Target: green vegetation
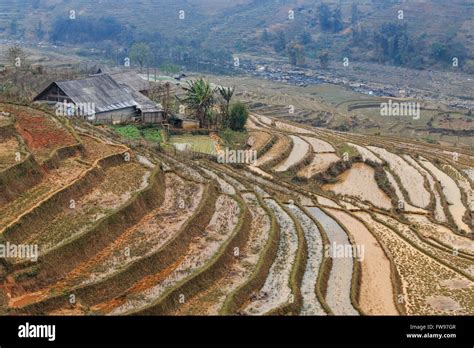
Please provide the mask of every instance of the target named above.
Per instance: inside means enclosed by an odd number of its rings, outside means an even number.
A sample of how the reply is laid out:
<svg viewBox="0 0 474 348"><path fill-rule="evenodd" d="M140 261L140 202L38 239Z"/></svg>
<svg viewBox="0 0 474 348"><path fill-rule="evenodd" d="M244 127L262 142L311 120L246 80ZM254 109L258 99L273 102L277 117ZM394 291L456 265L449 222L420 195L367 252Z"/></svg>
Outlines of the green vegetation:
<svg viewBox="0 0 474 348"><path fill-rule="evenodd" d="M214 98L213 91L208 81L201 78L195 81L187 81L187 87L183 87L186 93L185 97L180 100L188 106L192 110L195 112L195 115L199 122L199 128L210 125L209 119L210 113L209 114L210 109L214 102Z"/></svg>
<svg viewBox="0 0 474 348"><path fill-rule="evenodd" d="M79 13L69 13L68 17L62 16L56 18L52 25L50 36L51 41L56 42L81 43L102 42L107 40L122 41L129 39L129 35L128 30L125 25L120 22L114 17L105 17L97 18L86 16L79 16ZM41 24L41 28L35 27L36 35L43 35L44 30Z"/></svg>
<svg viewBox="0 0 474 348"><path fill-rule="evenodd" d="M245 104L241 103L242 102L238 102L233 105L232 106L230 112L230 121L229 125L230 129L234 130L235 131L240 131L244 130L249 114L248 110Z"/></svg>
<svg viewBox="0 0 474 348"><path fill-rule="evenodd" d="M217 90L221 97L224 102L222 106L222 126L227 127L228 127L230 122L229 118L230 112L230 103L234 93L234 88L228 87L230 88L222 87L224 86L219 86L218 85Z"/></svg>
<svg viewBox="0 0 474 348"><path fill-rule="evenodd" d="M180 72L180 67L174 64L168 63L166 64L162 64L164 65L160 66L160 70L167 73L176 74Z"/></svg>
<svg viewBox="0 0 474 348"><path fill-rule="evenodd" d="M149 61L151 54L149 46L145 43L141 42L142 43L136 43L131 47L130 52L130 57L131 63L140 65L140 70L142 70L145 64L149 63Z"/></svg>
<svg viewBox="0 0 474 348"><path fill-rule="evenodd" d="M144 139L151 142L163 142L162 129L155 126L150 127L146 126L141 127L134 125L117 125L112 128L121 136L126 139L131 140L137 140Z"/></svg>
<svg viewBox="0 0 474 348"><path fill-rule="evenodd" d="M141 135L139 130L137 126L131 125L124 125L126 126L120 125L122 126L114 126L114 129L123 137L127 139L136 140L140 139Z"/></svg>
<svg viewBox="0 0 474 348"><path fill-rule="evenodd" d="M162 132L160 129L154 128L147 128L142 131L143 136L145 140L153 142L158 142L158 143L163 141L163 137L161 133Z"/></svg>
<svg viewBox="0 0 474 348"><path fill-rule="evenodd" d="M238 148L243 148L246 144L248 136L248 133L244 131L234 131L230 129L224 129L218 133L219 137L225 142L225 145L230 147L240 149Z"/></svg>
<svg viewBox="0 0 474 348"><path fill-rule="evenodd" d="M423 140L430 144L439 144L437 143L439 142L434 139L430 137L426 137L424 138L423 139Z"/></svg>

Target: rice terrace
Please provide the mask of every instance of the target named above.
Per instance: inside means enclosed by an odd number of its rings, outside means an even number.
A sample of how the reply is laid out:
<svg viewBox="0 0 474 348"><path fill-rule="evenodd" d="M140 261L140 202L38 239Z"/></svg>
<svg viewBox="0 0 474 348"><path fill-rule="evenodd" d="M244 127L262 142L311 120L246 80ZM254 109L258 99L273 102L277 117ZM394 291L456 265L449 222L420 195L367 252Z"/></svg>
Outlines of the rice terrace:
<svg viewBox="0 0 474 348"><path fill-rule="evenodd" d="M265 14L255 32L241 29L238 49L227 65L225 73L217 70L219 56L200 56L201 61L184 62L174 50L164 54L138 34L130 49L131 65L122 65L121 46L129 43L111 41L106 57L61 32L60 24L46 20L48 8L60 17L61 13L53 1L39 1L38 20L48 27L51 43L74 46L67 60L60 51L21 43L19 33L11 34L15 44L1 45L0 144L0 314L4 316L39 315L56 316L201 315L374 316L474 315L474 152L472 104L472 39L466 38L466 70L442 72L471 82L471 89L458 90L450 79L438 99L416 84L397 95L400 85L389 78L386 91L370 79L381 78L380 61L367 60L360 48L354 49L358 69L346 73L338 66L340 46L332 46L329 63L310 54L314 47L307 43L305 63L300 56L299 29L284 19L278 24ZM207 0L186 8L190 23L200 28L216 13L237 10L237 18L229 14L229 24L252 15L251 6L264 6L251 1L223 2ZM381 18L401 6L410 17L410 2L385 2L377 7L370 2L359 7L361 20L379 10ZM311 1L283 1L270 5L276 18L294 7L298 16L310 16ZM342 29L319 29L319 18L304 40L346 40ZM253 47L247 41L259 34L279 43L279 30L285 33L287 48ZM61 103L89 103L95 107L93 118L56 109ZM326 1L331 12L343 4L343 27L349 34L357 30L346 2ZM220 21L208 22L213 42L227 48ZM68 1L86 27L92 10L80 1ZM35 32L29 23L32 14L16 22L30 41ZM109 24L122 27L128 16L123 8ZM18 67L7 62L14 53L30 63ZM434 85L442 62L430 61ZM402 64L396 66L407 75L418 68ZM37 255L26 254L21 246L37 248ZM449 6L433 1L433 13ZM161 41L165 47L176 38L164 35ZM189 30L180 23L170 26L170 30ZM178 10L174 2L162 1L171 7L164 12ZM423 29L408 22L415 35ZM452 2L460 14L462 1ZM369 77L356 83L363 70ZM199 24L191 11L200 11ZM156 59L140 60L153 53ZM386 61L388 70L396 63Z"/></svg>

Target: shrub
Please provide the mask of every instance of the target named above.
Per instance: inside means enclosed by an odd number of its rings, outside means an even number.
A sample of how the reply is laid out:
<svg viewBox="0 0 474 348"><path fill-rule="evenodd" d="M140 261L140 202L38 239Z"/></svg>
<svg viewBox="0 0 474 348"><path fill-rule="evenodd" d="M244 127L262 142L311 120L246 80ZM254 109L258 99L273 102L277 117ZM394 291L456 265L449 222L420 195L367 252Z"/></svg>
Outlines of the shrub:
<svg viewBox="0 0 474 348"><path fill-rule="evenodd" d="M233 104L230 111L230 123L229 125L231 129L235 131L239 131L244 130L245 125L247 121L249 113L247 108L244 103L238 102L234 104Z"/></svg>

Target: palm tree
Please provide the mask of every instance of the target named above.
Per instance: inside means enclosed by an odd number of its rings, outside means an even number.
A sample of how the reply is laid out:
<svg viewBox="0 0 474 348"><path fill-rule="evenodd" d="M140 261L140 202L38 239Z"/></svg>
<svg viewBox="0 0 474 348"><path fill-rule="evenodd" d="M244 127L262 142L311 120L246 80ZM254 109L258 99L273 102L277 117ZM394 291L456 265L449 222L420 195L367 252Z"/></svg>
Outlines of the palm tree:
<svg viewBox="0 0 474 348"><path fill-rule="evenodd" d="M214 92L211 87L208 81L201 78L195 81L187 81L188 86L183 88L186 94L184 98L179 100L184 103L191 109L195 111L196 118L198 119L200 128L203 128L206 119L209 114L209 110L214 102Z"/></svg>
<svg viewBox="0 0 474 348"><path fill-rule="evenodd" d="M225 126L228 126L229 116L230 103L234 93L234 89L233 87L229 87L227 88L222 86L218 86L220 87L217 87L217 90L225 102L224 116L222 121L225 123Z"/></svg>

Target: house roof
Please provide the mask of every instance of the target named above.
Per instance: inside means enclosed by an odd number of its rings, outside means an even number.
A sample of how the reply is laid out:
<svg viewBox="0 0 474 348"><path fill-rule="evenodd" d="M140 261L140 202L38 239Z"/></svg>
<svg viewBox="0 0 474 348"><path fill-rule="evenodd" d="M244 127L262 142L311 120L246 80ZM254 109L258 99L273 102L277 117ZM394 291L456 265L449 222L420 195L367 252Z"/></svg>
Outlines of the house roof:
<svg viewBox="0 0 474 348"><path fill-rule="evenodd" d="M112 78L120 84L128 86L132 88L137 91L145 91L150 89L150 82L140 77L136 72L132 71L120 71L116 72L112 72L108 73Z"/></svg>
<svg viewBox="0 0 474 348"><path fill-rule="evenodd" d="M160 106L156 104L137 90L125 83L126 79L121 75L117 81L116 75L102 74L97 74L84 79L61 81L54 82L51 84L34 99L36 100L54 85L58 86L75 104L84 103L94 104L96 113L121 109L129 107L135 107L143 112L157 112L161 111ZM132 80L131 74L127 77Z"/></svg>

